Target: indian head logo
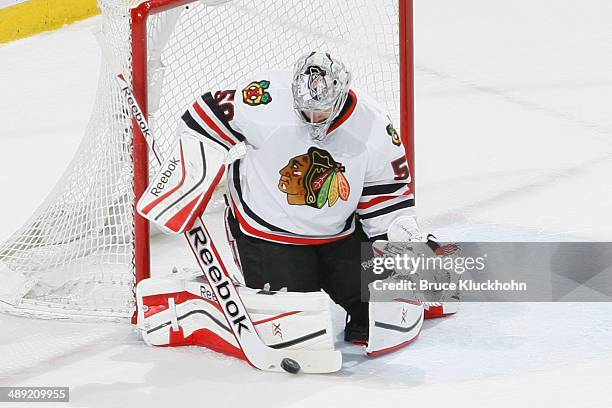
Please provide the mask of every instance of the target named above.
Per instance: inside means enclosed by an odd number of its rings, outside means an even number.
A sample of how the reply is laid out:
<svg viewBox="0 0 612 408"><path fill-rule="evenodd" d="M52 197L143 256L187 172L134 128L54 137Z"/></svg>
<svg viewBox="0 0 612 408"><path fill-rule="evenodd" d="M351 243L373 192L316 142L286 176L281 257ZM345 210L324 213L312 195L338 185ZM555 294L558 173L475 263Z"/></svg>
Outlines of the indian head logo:
<svg viewBox="0 0 612 408"><path fill-rule="evenodd" d="M335 161L329 152L312 146L306 154L291 158L286 166L279 171L281 176L279 182L278 187L282 192L287 194L287 202L291 205L307 205L311 207L321 209L326 203L331 208L339 199L344 201L348 200L350 193L350 186L344 174L345 168L342 164Z"/></svg>
<svg viewBox="0 0 612 408"><path fill-rule="evenodd" d="M251 106L255 106L263 104L265 105L271 102L272 98L269 92L265 91L270 87L270 82L265 80L260 81L254 81L250 83L247 87L242 90L243 102Z"/></svg>

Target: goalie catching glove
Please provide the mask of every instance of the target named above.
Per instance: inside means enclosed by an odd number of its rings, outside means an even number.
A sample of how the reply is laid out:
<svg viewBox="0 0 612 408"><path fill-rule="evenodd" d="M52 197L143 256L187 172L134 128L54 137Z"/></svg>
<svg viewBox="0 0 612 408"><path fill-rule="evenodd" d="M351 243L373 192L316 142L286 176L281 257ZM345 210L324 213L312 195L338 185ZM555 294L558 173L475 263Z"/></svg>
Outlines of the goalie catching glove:
<svg viewBox="0 0 612 408"><path fill-rule="evenodd" d="M376 241L373 246L375 254L384 257L393 257L397 255L410 254L416 255L412 243L423 242L430 252L426 255L443 256L453 256L461 250L457 244L440 245L430 233L426 238L421 232L415 217L411 216L405 216L395 219L389 227L387 235L389 241ZM460 295L458 290L453 291L429 292L415 293L416 299L422 302L424 309L424 318L429 319L449 316L458 312ZM458 286L459 280L459 275L453 271L442 269L431 271L425 276L419 271L413 271L410 278L416 281L420 279L444 283L453 283Z"/></svg>

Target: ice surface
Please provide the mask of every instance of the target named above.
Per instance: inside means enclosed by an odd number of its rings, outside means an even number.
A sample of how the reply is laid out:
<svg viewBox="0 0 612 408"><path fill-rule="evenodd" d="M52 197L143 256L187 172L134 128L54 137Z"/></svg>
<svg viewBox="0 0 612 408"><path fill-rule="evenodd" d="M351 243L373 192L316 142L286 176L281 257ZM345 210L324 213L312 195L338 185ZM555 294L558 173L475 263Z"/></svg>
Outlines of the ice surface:
<svg viewBox="0 0 612 408"><path fill-rule="evenodd" d="M416 34L417 190L419 214L424 228L447 240L612 240L612 118L610 111L612 88L612 7L605 0L550 0L505 2L480 0L416 0ZM344 355L343 371L334 375L297 377L259 372L242 362L202 349L155 349L144 346L130 325L48 322L0 316L0 385L70 385L73 406L91 407L150 406L339 406L395 406L518 407L609 407L612 359L612 304L465 304L457 317L426 322L420 338L406 350L378 359L365 358L361 349L341 342L342 313L335 313L338 344ZM4 239L27 219L59 178L82 136L94 101L100 53L91 31L96 18L54 32L0 46L0 183L3 193L0 239ZM154 264L159 272L190 260L180 240L157 236ZM222 223L215 217L208 222L220 237Z"/></svg>

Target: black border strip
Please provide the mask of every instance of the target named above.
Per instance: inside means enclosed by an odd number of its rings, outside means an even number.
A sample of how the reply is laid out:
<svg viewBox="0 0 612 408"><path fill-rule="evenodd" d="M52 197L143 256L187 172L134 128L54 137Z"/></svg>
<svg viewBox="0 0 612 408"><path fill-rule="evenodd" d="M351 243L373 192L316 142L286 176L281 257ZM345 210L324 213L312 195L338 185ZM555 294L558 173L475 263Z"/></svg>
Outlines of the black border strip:
<svg viewBox="0 0 612 408"><path fill-rule="evenodd" d="M279 343L272 345L267 346L274 349L281 349L285 348L301 343L326 334L326 328L321 330L292 340L285 342Z"/></svg>
<svg viewBox="0 0 612 408"><path fill-rule="evenodd" d="M192 315L197 314L203 314L209 318L221 328L227 332L231 333L230 328L226 326L220 321L213 316L205 310L192 310L184 315L177 318L179 321L184 319ZM171 324L172 323L169 321L146 331L148 334L161 329Z"/></svg>
<svg viewBox="0 0 612 408"><path fill-rule="evenodd" d="M331 123L327 132L329 134L336 130L338 128L347 120L351 117L355 109L357 103L357 99L356 95L352 89L349 89L349 94L348 92L347 98L340 112L336 117Z"/></svg>
<svg viewBox="0 0 612 408"><path fill-rule="evenodd" d="M375 321L374 325L375 327L379 327L385 329L396 331L404 333L412 331L414 328L418 326L422 319L422 314L417 320L415 323L408 327L404 327L391 324L377 321Z"/></svg>
<svg viewBox="0 0 612 408"><path fill-rule="evenodd" d="M409 183L395 183L393 184L389 184L379 185L364 187L362 191L362 197L365 196L379 195L388 194L396 192L405 187L409 187Z"/></svg>
<svg viewBox="0 0 612 408"><path fill-rule="evenodd" d="M415 199L409 199L404 201L403 201L387 207L383 208L379 210L364 214L360 213L360 219L368 219L388 214L401 209L407 208L414 207L415 203Z"/></svg>
<svg viewBox="0 0 612 408"><path fill-rule="evenodd" d="M205 154L204 147L203 143L199 142L201 154L203 161L203 172L201 177L199 181L188 191L166 207L164 210L159 213L155 220L157 220L165 213L171 209L175 207L175 205L186 197L202 185L205 179L207 174L206 159Z"/></svg>

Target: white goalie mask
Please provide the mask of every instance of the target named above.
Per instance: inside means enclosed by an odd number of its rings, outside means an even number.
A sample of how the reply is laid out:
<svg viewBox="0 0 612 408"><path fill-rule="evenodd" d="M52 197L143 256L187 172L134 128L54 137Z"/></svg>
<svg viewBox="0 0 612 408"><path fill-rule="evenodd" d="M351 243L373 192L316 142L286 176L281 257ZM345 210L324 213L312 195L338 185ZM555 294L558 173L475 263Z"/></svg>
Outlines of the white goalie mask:
<svg viewBox="0 0 612 408"><path fill-rule="evenodd" d="M292 85L294 108L299 118L309 126L310 135L314 141L322 141L326 136L330 125L340 112L345 103L348 96L351 79L351 75L341 61L334 59L327 53L311 52L300 57L294 67L294 73Z"/></svg>

